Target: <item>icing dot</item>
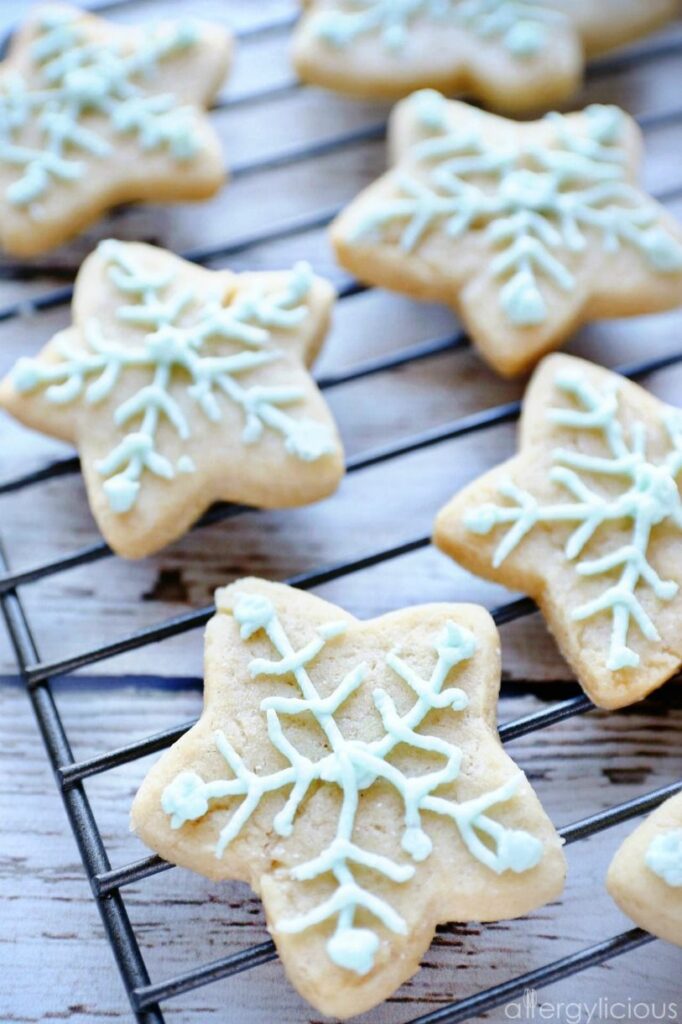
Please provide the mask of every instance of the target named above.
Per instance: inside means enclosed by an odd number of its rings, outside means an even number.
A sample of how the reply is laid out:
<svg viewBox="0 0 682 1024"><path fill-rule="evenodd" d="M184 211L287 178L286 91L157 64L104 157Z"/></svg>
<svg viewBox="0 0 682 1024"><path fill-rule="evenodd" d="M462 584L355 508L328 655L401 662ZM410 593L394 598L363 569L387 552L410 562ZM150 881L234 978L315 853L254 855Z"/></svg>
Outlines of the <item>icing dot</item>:
<svg viewBox="0 0 682 1024"><path fill-rule="evenodd" d="M180 23L176 29L174 49L183 50L195 44L199 40L200 36L199 28L197 23L191 20L187 20Z"/></svg>
<svg viewBox="0 0 682 1024"><path fill-rule="evenodd" d="M477 649L477 641L472 633L449 620L438 637L437 644L437 651L443 656L455 657L459 661L471 658Z"/></svg>
<svg viewBox="0 0 682 1024"><path fill-rule="evenodd" d="M486 535L498 524L498 513L495 505L488 503L475 510L468 512L464 518L464 524L468 530L479 535Z"/></svg>
<svg viewBox="0 0 682 1024"><path fill-rule="evenodd" d="M423 861L429 856L432 850L432 843L429 837L423 829L416 827L405 829L401 843L402 848L416 861Z"/></svg>
<svg viewBox="0 0 682 1024"><path fill-rule="evenodd" d="M636 668L640 663L640 657L634 651L623 645L614 645L611 653L607 661L607 667L612 671L618 671L627 668Z"/></svg>
<svg viewBox="0 0 682 1024"><path fill-rule="evenodd" d="M642 247L653 266L658 270L665 273L674 273L682 270L682 245L660 228L654 228L644 236Z"/></svg>
<svg viewBox="0 0 682 1024"><path fill-rule="evenodd" d="M517 57L527 58L536 55L544 46L546 39L546 32L543 26L537 23L520 20L507 32L504 38L505 44L510 52Z"/></svg>
<svg viewBox="0 0 682 1024"><path fill-rule="evenodd" d="M29 358L23 357L17 361L12 371L11 378L15 390L21 393L29 392L38 386L42 379L36 361Z"/></svg>
<svg viewBox="0 0 682 1024"><path fill-rule="evenodd" d="M205 793L205 784L199 775L191 771L183 771L177 775L171 783L164 789L161 799L161 804L165 813L171 816L171 827L175 829L181 827L184 822L201 818L207 812L209 805Z"/></svg>
<svg viewBox="0 0 682 1024"><path fill-rule="evenodd" d="M541 841L524 830L506 830L499 843L498 854L501 871L509 869L515 873L522 873L536 866L542 858L543 850L543 845Z"/></svg>
<svg viewBox="0 0 682 1024"><path fill-rule="evenodd" d="M443 130L446 126L447 102L443 96L434 90L426 89L413 94L412 101L420 122L423 127L433 131Z"/></svg>
<svg viewBox="0 0 682 1024"><path fill-rule="evenodd" d="M194 461L190 456L184 455L180 457L177 463L177 469L179 473L190 474L196 471L196 466Z"/></svg>
<svg viewBox="0 0 682 1024"><path fill-rule="evenodd" d="M585 113L590 123L592 133L599 141L607 143L615 143L619 138L624 122L623 112L617 107L613 105L593 104L586 108Z"/></svg>
<svg viewBox="0 0 682 1024"><path fill-rule="evenodd" d="M506 284L502 290L500 298L502 307L512 323L516 326L521 327L537 326L545 321L547 314L547 306L537 285L532 276L522 271Z"/></svg>
<svg viewBox="0 0 682 1024"><path fill-rule="evenodd" d="M306 419L302 420L292 421L285 443L286 450L303 461L308 462L316 461L324 455L333 453L336 447L329 431L316 421Z"/></svg>
<svg viewBox="0 0 682 1024"><path fill-rule="evenodd" d="M650 844L645 856L645 862L648 868L670 886L675 888L682 887L682 828L673 831L657 835Z"/></svg>
<svg viewBox="0 0 682 1024"><path fill-rule="evenodd" d="M128 478L121 473L105 481L103 489L108 499L112 511L120 514L130 511L136 501L140 488L140 482Z"/></svg>
<svg viewBox="0 0 682 1024"><path fill-rule="evenodd" d="M248 639L258 630L266 627L271 621L275 614L275 610L271 602L266 598L256 594L243 594L238 596L234 609L234 618L242 627L240 632L243 639Z"/></svg>
<svg viewBox="0 0 682 1024"><path fill-rule="evenodd" d="M360 976L367 975L374 965L374 958L380 943L378 936L368 929L352 928L338 932L327 941L326 949L331 960L339 966L352 971Z"/></svg>

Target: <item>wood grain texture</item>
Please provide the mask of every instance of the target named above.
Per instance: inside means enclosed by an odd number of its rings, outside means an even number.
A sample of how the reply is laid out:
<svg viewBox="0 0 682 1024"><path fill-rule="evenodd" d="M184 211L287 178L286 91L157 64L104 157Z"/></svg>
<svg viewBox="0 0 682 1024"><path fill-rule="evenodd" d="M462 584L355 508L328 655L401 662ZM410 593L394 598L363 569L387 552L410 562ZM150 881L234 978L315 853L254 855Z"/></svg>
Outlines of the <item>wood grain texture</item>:
<svg viewBox="0 0 682 1024"><path fill-rule="evenodd" d="M43 658L59 658L210 601L214 588L247 571L278 579L428 533L435 510L461 485L513 452L515 431L507 425L348 476L337 496L316 507L279 513L253 513L191 534L164 552L134 565L113 558L25 587L22 594ZM125 1022L131 1016L50 773L26 696L8 677L16 671L9 643L0 630L0 919L0 1021L5 1022ZM63 285L98 239L109 236L158 242L179 251L229 242L344 203L385 167L383 142L369 141L276 169L240 174L224 193L206 204L119 209L70 245L34 261L18 281L10 263L0 257L0 307ZM614 934L628 924L603 891L604 871L628 825L569 848L570 879L563 901L517 923L441 929L420 973L384 1006L362 1018L369 1024L395 1024ZM558 826L681 777L682 700L674 684L642 707L618 715L591 714L512 744L510 750L528 774ZM57 686L58 702L78 758L94 755L197 715L200 705L201 635L197 632L92 667L87 678ZM350 455L520 396L524 383L500 381L467 348L328 392ZM130 887L128 905L154 981L266 938L260 904L242 885L216 885L178 870ZM351 102L311 88L283 91L276 99L233 106L213 114L230 165L239 166L380 123L387 113L382 105ZM463 572L432 548L326 585L318 592L363 618L419 601L467 599L494 605L510 595ZM330 337L317 369L324 374L428 338L446 337L458 329L448 312L375 291L340 302ZM98 539L78 476L1 498L0 536L16 569L68 553ZM278 963L168 1002L167 1019L174 1024L246 1023L313 1024L317 1019L286 984ZM680 951L659 943L541 993L548 1002L642 999L658 1005L679 998ZM505 721L577 690L537 615L503 629L505 694L499 716ZM680 52L592 77L577 103L618 102L638 116L682 111ZM589 326L567 348L610 366L679 350L682 313ZM89 781L88 787L114 866L145 854L127 828L128 806L148 764L140 761ZM291 82L286 32L244 40L226 96L237 98ZM339 284L347 280L334 265L323 230L247 250L211 265L274 270L302 257ZM647 132L646 185L656 192L681 186L682 116ZM65 308L0 323L0 374L21 354L31 354L69 318ZM67 450L4 419L0 420L0 479L39 465ZM192 0L192 12L245 28L292 13L294 0ZM116 20L138 21L187 9L186 0L138 0L115 11ZM680 405L682 369L652 375L646 383L661 397ZM0 20L18 16L31 3L0 3ZM184 684L161 686L139 676L185 676ZM682 39L682 22L669 28L665 37ZM669 207L682 217L682 198ZM488 1019L509 1020L501 1009Z"/></svg>

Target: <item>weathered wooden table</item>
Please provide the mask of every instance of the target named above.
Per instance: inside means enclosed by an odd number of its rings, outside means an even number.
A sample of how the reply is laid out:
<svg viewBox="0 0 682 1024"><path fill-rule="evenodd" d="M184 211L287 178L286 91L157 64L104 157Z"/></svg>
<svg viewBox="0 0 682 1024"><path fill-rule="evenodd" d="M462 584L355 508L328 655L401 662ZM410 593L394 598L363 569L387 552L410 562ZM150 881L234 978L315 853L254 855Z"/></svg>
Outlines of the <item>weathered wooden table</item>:
<svg viewBox="0 0 682 1024"><path fill-rule="evenodd" d="M435 511L459 486L513 451L514 427L505 425L414 453L349 476L335 497L310 509L245 516L194 532L157 556L134 564L111 558L47 577L20 590L44 660L53 661L210 601L214 588L248 571L278 579L427 534ZM202 205L120 209L72 244L21 269L0 258L0 310L64 285L96 242L105 236L152 241L178 251L225 245L337 207L384 168L383 106L349 101L292 83L286 28L250 32L294 14L293 0L193 0L190 11L246 30L226 93L232 102L213 115L236 179L219 197ZM68 1021L77 1024L132 1019L47 763L41 740L6 637L0 632L0 902L0 1018L3 1022ZM582 948L630 926L603 890L606 865L631 823L569 847L569 882L563 900L518 923L441 928L419 975L365 1019L373 1024L400 1022ZM680 779L682 700L674 683L641 706L619 714L590 713L514 742L510 748L559 826ZM106 661L55 684L55 694L79 760L192 718L201 708L201 630ZM466 346L328 391L349 455L517 398L524 384L498 380ZM132 885L125 891L130 914L154 981L267 938L259 901L240 884L217 885L177 870ZM681 22L623 55L597 61L578 103L617 102L648 122L645 180L682 217L682 27ZM657 942L538 993L548 1020L652 1019L670 1002L669 1021L682 1015L681 950ZM430 547L325 585L318 591L362 617L421 601L467 599L493 606L510 595L467 575ZM72 475L1 497L0 534L15 570L59 558L98 540L79 476ZM452 337L458 329L447 312L374 290L342 300L318 369L323 375L428 339ZM306 1022L318 1019L287 984L276 962L167 1002L167 1020L177 1024ZM578 692L537 615L503 628L504 684L499 718L506 721ZM610 366L681 350L682 313L591 326L568 349ZM128 831L128 805L150 762L138 760L90 779L87 785L114 867L146 853ZM303 256L341 286L348 282L335 266L320 227L262 244L251 244L211 263L237 269L282 267ZM62 306L0 322L0 374L20 355L33 353L69 316ZM68 453L61 447L1 418L0 473L2 480ZM186 12L187 0L127 0L110 13L116 19L136 21ZM646 379L656 393L679 405L682 365ZM3 1L0 16L7 23L32 4ZM491 1020L528 1019L514 1007L494 1011ZM345 143L308 148L347 135Z"/></svg>

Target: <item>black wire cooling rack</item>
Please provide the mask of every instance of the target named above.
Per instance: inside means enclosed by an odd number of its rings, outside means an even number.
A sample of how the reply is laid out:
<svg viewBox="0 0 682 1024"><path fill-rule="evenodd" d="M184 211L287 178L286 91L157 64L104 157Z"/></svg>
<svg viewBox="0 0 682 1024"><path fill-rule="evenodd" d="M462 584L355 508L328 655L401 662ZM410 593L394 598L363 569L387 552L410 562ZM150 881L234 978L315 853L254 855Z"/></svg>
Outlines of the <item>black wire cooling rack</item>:
<svg viewBox="0 0 682 1024"><path fill-rule="evenodd" d="M187 722L86 760L76 761L51 689L51 679L106 659L202 627L215 611L212 605L190 611L116 640L52 662L42 661L18 592L18 587L112 555L103 541L14 573L5 549L0 543L0 605L23 681L29 696L93 894L138 1024L164 1024L161 1004L170 998L271 961L277 956L273 942L267 941L158 982L151 981L123 896L125 887L173 867L154 854L113 870L83 782L88 778L169 747L195 723ZM601 942L414 1019L406 1024L456 1024L498 1007L532 989L539 989L651 942L653 935L636 927ZM360 453L347 461L346 470L351 474L438 444L514 421L520 413L520 402L511 402L474 413L392 444ZM450 336L423 341L390 355L366 361L346 371L317 378L320 389L327 390L466 346L467 336L459 330ZM231 168L233 179L311 159L385 135L385 121ZM320 211L222 245L183 252L185 258L202 263L326 227L339 210L335 208ZM682 780L582 819L559 830L567 845L650 811L682 789ZM429 546L431 536L420 536L396 545L372 551L364 556L293 576L283 582L307 590ZM587 712L595 706L582 694L502 725L498 731L504 743ZM590 78L632 68L640 61L682 53L682 38L663 39L593 63L587 72ZM78 457L56 460L35 471L0 481L0 496L79 471ZM68 285L0 309L0 322L65 305L72 298L72 286ZM258 103L303 86L294 80L224 100L216 106L222 109ZM682 363L681 352L615 368L632 379ZM491 612L498 627L532 614L537 606L528 598L509 601ZM194 529L254 510L224 502L211 508ZM236 33L243 39L289 30L295 19L287 16ZM681 108L637 119L644 132L682 121ZM137 0L90 2L90 9L98 12L131 5ZM30 267L3 267L4 276L19 280L32 274ZM664 205L682 197L682 184L655 197ZM340 289L340 300L367 290L353 280Z"/></svg>

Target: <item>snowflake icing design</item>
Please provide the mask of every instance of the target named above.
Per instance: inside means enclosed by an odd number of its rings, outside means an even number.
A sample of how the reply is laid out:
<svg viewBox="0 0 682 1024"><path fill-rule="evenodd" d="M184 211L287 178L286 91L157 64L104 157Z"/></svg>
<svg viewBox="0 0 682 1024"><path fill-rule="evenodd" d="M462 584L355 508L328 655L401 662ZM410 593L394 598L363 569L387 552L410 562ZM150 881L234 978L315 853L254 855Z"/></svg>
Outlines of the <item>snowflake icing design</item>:
<svg viewBox="0 0 682 1024"><path fill-rule="evenodd" d="M529 58L543 49L553 29L564 20L559 12L551 10L532 0L340 0L338 9L319 13L313 23L315 34L330 45L343 47L366 35L378 35L384 47L389 51L400 52L406 47L414 22L428 20L435 24L452 25L470 32L484 42L499 40L515 58Z"/></svg>
<svg viewBox="0 0 682 1024"><path fill-rule="evenodd" d="M199 39L196 26L189 22L150 31L145 41L131 51L119 45L90 42L78 12L56 8L43 11L38 22L39 33L29 52L39 77L39 86L31 89L19 73L5 73L0 83L0 164L21 169L18 178L6 188L5 196L12 205L25 209L36 218L40 218L40 201L57 182L78 182L88 173L88 159L105 159L114 147L93 122L93 117L104 117L113 134L135 136L141 153L164 149L177 161L191 160L197 153L196 110L190 106L179 106L172 94L145 95L142 86L152 77L160 62L193 48ZM23 138L36 124L41 142L28 144Z"/></svg>
<svg viewBox="0 0 682 1024"><path fill-rule="evenodd" d="M579 622L607 612L612 616L612 630L607 665L610 671L637 667L641 659L628 643L630 629L633 623L650 642L660 640L657 629L638 598L637 591L640 586L649 587L660 601L671 601L680 589L674 581L661 579L646 557L654 528L664 523L682 531L682 506L677 480L682 467L682 414L672 410L663 417L671 449L659 465L647 460L647 432L642 422L634 422L629 441L618 417L618 383L614 381L600 392L580 375L568 372L556 378L556 388L576 401L578 409L554 408L548 414L551 422L574 430L600 434L608 453L604 457L584 454L576 448L560 448L553 451L550 479L570 493L571 500L542 506L531 493L507 479L499 488L500 496L509 499L510 505L485 504L464 517L467 529L482 536L503 525L510 527L493 554L493 566L498 568L538 524L567 523L576 525L565 546L565 557L574 562L600 528L625 521L632 527L629 542L599 558L576 561L575 570L581 577L608 577L618 571L618 581L606 585L602 595L572 610L571 619ZM584 481L583 477L603 477L623 481L622 494L606 498Z"/></svg>
<svg viewBox="0 0 682 1024"><path fill-rule="evenodd" d="M333 919L337 926L325 946L329 957L336 965L364 976L372 969L380 940L375 930L355 923L360 910L395 934L406 934L407 924L391 905L357 880L356 866L401 885L412 879L417 868L363 848L354 836L360 795L380 780L395 789L405 809L402 848L414 863L428 859L433 846L420 818L424 812L450 818L470 853L494 873L525 872L540 863L544 844L526 831L506 828L487 814L491 808L514 797L523 777L519 772L497 789L460 804L448 796L438 795L439 788L458 779L462 749L442 738L416 731L432 709L465 710L469 698L458 686L444 687L451 670L473 657L477 641L469 631L449 621L432 645L437 659L429 679L422 678L393 650L385 658L385 664L405 683L416 699L409 711L400 715L390 694L378 687L371 696L384 730L380 738L371 741L347 740L335 718L336 711L364 684L369 668L362 663L348 673L329 695L322 698L307 668L326 646L345 633L347 622L330 622L317 628L317 636L299 650L294 650L271 602L262 595L240 594L233 612L244 642L263 630L280 659L255 658L248 666L253 679L293 677L301 697L268 696L259 705L266 717L269 740L287 765L267 776L250 769L222 731L215 732L215 744L231 771L231 777L207 782L193 771L181 771L162 792L162 806L174 830L211 812L211 802L230 797L243 797L220 832L215 851L219 858L245 827L267 794L288 791L286 802L273 819L274 832L284 837L293 835L298 811L313 785L335 785L342 793L335 837L316 857L293 868L290 877L303 884L331 874L336 882L333 894L303 915L275 922L277 931L294 935ZM330 752L315 761L303 755L286 736L282 719L310 715L325 738ZM399 744L444 758L442 768L409 778L388 759Z"/></svg>
<svg viewBox="0 0 682 1024"><path fill-rule="evenodd" d="M144 331L140 344L124 346L105 335L96 317L86 322L83 335L87 348L75 347L67 337L57 342L60 361L47 363L29 357L18 360L10 378L18 393L31 393L43 387L46 401L60 405L79 400L94 406L110 396L126 368L149 368L152 380L114 410L115 426L129 429L127 434L95 468L106 480L103 487L113 512L126 513L136 504L145 472L171 481L178 473L194 473L194 462L183 454L175 465L157 449L157 429L164 418L182 441L190 439L191 425L171 390L178 377L187 379L186 392L202 414L216 424L223 418L219 395L240 407L244 415L243 442L249 446L257 443L267 428L282 437L286 452L303 461L314 461L336 451L336 442L325 424L306 418L293 418L284 408L304 401L303 389L285 385L244 387L237 378L277 359L279 352L269 345L272 330L294 330L310 315L306 300L314 278L308 263L296 264L285 287L275 292L260 284L237 294L229 305L224 305L220 295L198 297L192 289L178 288L170 296L164 297L176 273L152 273L139 267L124 245L111 240L101 243L97 250L108 264L108 278L128 304L119 306L115 315L122 325ZM218 356L204 350L213 342L228 342L242 347L244 351Z"/></svg>
<svg viewBox="0 0 682 1024"><path fill-rule="evenodd" d="M399 194L394 199L380 200L364 213L353 232L352 241L378 236L399 225L401 249L414 254L429 233L437 229L454 241L470 230L483 230L495 252L488 271L499 284L501 309L514 327L531 327L545 322L549 311L540 286L543 279L566 294L575 288L575 277L562 259L562 252L573 256L587 249L587 235L597 235L606 253L616 252L623 246L634 247L653 270L663 273L682 272L682 245L661 226L658 206L627 181L627 156L622 144L625 116L617 107L594 105L585 109L582 132L567 115L547 114L555 136L551 145L485 142L475 124L457 129L447 122L447 101L437 93L425 90L412 97L420 124L432 136L414 145L409 155L417 174L398 168L391 174Z"/></svg>

